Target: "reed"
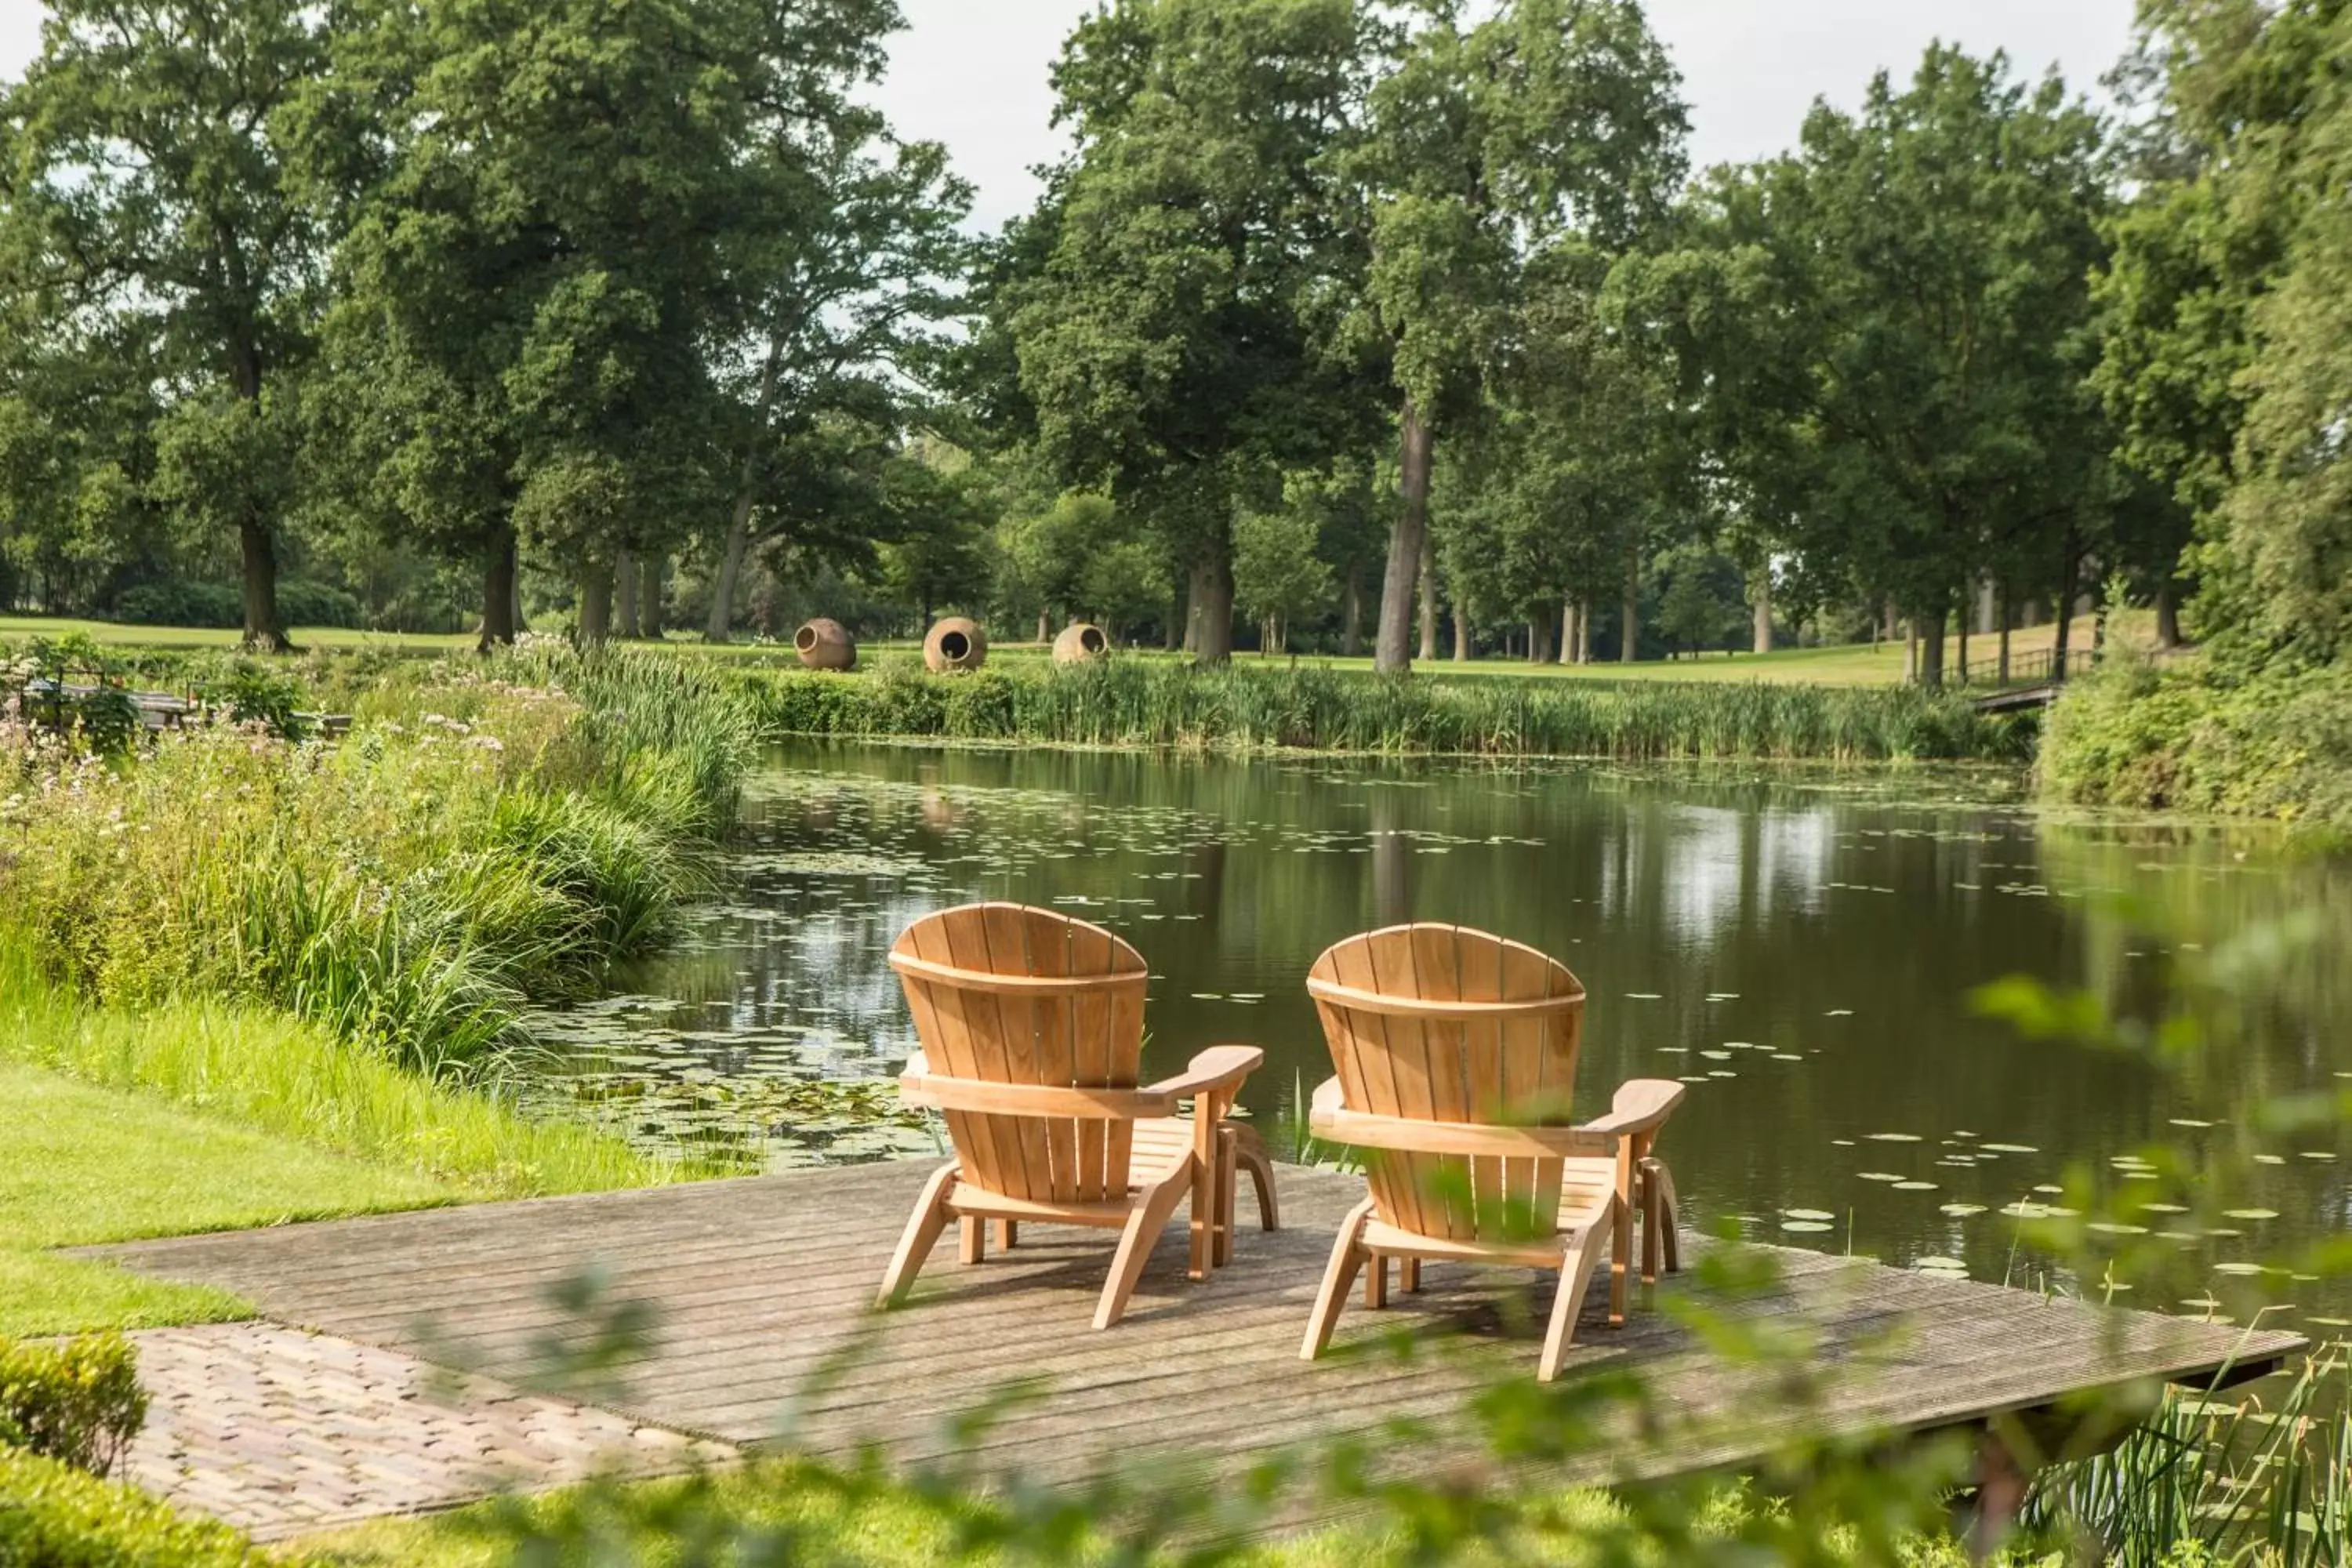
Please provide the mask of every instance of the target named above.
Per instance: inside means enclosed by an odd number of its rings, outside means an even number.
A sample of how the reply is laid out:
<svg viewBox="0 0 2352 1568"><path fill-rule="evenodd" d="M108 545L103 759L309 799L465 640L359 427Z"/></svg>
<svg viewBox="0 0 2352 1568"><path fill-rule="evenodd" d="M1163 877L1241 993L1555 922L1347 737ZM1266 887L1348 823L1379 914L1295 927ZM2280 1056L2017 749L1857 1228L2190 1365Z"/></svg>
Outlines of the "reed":
<svg viewBox="0 0 2352 1568"><path fill-rule="evenodd" d="M2021 759L2032 744L2031 728L1979 714L1963 698L1911 688L1513 679L1382 679L1313 667L1202 668L1171 662L1132 660L1076 668L1030 667L936 678L898 662L856 676L746 670L734 673L771 729L788 733L1241 750L1284 748L1393 754L1606 757L1628 760L1819 759L1853 762L1922 759Z"/></svg>
<svg viewBox="0 0 2352 1568"><path fill-rule="evenodd" d="M402 1065L435 1075L490 1075L519 1038L515 1019L527 1001L593 991L611 966L661 942L680 902L707 884L709 853L731 822L760 723L746 696L705 667L624 649L583 656L540 645L488 661L385 664L351 691L355 725L342 742L291 742L257 725L201 725L111 762L79 753L54 734L0 721L0 896L42 971L100 1002L139 1006L217 995L275 1004Z"/></svg>
<svg viewBox="0 0 2352 1568"><path fill-rule="evenodd" d="M2115 1450L2047 1471L2028 1510L2028 1522L2046 1532L2073 1534L2085 1550L2121 1568L2179 1568L2185 1563L2250 1568L2330 1568L2352 1560L2352 1379L2340 1344L2309 1358L2282 1395L2229 1400L2174 1393Z"/></svg>

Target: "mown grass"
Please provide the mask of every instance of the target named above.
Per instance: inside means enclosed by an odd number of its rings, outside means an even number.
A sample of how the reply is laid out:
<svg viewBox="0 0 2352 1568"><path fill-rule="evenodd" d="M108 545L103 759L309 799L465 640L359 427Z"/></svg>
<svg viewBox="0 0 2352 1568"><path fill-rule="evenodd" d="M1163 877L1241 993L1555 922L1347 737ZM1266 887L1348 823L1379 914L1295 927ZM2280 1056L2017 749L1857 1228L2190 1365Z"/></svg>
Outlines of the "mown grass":
<svg viewBox="0 0 2352 1568"><path fill-rule="evenodd" d="M215 999L194 998L150 1010L91 1005L42 974L26 947L0 928L0 1058L53 1070L97 1086L158 1097L269 1136L406 1173L433 1183L442 1199L513 1197L643 1185L677 1178L677 1167L635 1152L616 1137L578 1124L526 1121L503 1099L480 1088L436 1082L302 1019Z"/></svg>
<svg viewBox="0 0 2352 1568"><path fill-rule="evenodd" d="M1813 758L1843 761L2021 758L2031 746L2031 726L1979 714L1960 696L1906 688L1836 689L1762 683L1700 685L1380 680L1301 666L1203 670L1170 663L1116 660L1085 668L1020 667L935 678L901 662L847 676L794 672L739 672L772 729L789 733L1184 748L1294 748L1374 753L1590 757L1637 760Z"/></svg>
<svg viewBox="0 0 2352 1568"><path fill-rule="evenodd" d="M226 1320L251 1315L248 1307L226 1290L143 1279L105 1262L56 1256L47 1248L449 1202L457 1191L420 1173L358 1161L135 1094L79 1082L11 1060L0 1065L0 1335L16 1336ZM4 1026L13 1045L16 1021Z"/></svg>

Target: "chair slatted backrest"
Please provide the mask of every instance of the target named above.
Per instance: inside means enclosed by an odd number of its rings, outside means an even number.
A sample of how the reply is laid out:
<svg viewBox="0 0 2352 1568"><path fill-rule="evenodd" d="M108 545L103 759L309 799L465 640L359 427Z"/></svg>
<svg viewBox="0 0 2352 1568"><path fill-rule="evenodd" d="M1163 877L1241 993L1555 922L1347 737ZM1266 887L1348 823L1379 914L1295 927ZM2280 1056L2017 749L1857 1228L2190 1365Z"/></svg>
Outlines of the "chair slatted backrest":
<svg viewBox="0 0 2352 1568"><path fill-rule="evenodd" d="M900 970L903 986L932 1073L992 1083L1132 1089L1139 1080L1148 965L1133 947L1097 926L1054 912L993 901L949 910L919 920L899 936L891 952L923 961L924 971ZM1128 1192L1133 1126L1129 1121L948 1110L945 1116L965 1181L999 1195L1056 1204L1119 1201ZM984 987L991 975L1069 980L1067 989L1031 988L1015 994ZM939 966L965 973L981 984L962 984Z"/></svg>
<svg viewBox="0 0 2352 1568"><path fill-rule="evenodd" d="M1418 923L1358 935L1336 944L1317 959L1309 977L1348 1107L1355 1111L1425 1121L1509 1125L1566 1125L1581 1029L1583 986L1565 966L1532 948L1482 931L1445 924ZM1422 1154L1373 1149L1365 1152L1370 1188L1381 1219L1414 1234L1457 1241L1522 1240L1521 1225L1549 1236L1557 1217L1562 1173L1560 1160Z"/></svg>

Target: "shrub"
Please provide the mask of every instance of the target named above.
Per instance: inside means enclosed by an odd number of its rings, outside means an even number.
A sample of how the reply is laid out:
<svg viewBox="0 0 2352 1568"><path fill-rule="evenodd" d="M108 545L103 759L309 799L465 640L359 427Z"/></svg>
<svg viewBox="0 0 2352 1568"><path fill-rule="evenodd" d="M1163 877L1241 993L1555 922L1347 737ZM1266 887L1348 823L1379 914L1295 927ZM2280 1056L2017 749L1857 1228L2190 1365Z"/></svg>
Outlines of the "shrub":
<svg viewBox="0 0 2352 1568"><path fill-rule="evenodd" d="M127 1486L108 1482L37 1454L0 1450L0 1561L15 1568L260 1568L270 1560L237 1532L214 1521L183 1518L163 1504Z"/></svg>
<svg viewBox="0 0 2352 1568"><path fill-rule="evenodd" d="M2056 798L2075 803L2267 817L2341 830L2352 828L2352 674L2334 666L2244 675L2201 658L2160 668L2126 654L2074 682L2050 715L2041 764L2042 790Z"/></svg>
<svg viewBox="0 0 2352 1568"><path fill-rule="evenodd" d="M148 1400L137 1383L135 1350L120 1334L84 1335L60 1343L0 1343L0 1441L104 1477L144 1424Z"/></svg>
<svg viewBox="0 0 2352 1568"><path fill-rule="evenodd" d="M244 620L241 593L237 587L226 584L176 579L139 584L125 590L116 599L113 612L115 619L135 625L221 629L240 627Z"/></svg>

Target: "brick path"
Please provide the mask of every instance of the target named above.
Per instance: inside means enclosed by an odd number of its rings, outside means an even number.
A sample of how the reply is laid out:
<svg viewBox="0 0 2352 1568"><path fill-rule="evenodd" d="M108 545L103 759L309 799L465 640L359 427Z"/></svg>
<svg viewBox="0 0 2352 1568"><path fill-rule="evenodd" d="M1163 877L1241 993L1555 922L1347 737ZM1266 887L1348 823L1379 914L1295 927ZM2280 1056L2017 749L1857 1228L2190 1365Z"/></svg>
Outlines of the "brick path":
<svg viewBox="0 0 2352 1568"><path fill-rule="evenodd" d="M248 1322L136 1332L141 1379L152 1400L148 1423L117 1475L185 1509L215 1516L266 1541L387 1514L442 1509L478 1499L503 1486L539 1490L617 1469L649 1475L731 1457L733 1449L562 1399L526 1393L486 1377L454 1375L405 1354L266 1322Z"/></svg>

